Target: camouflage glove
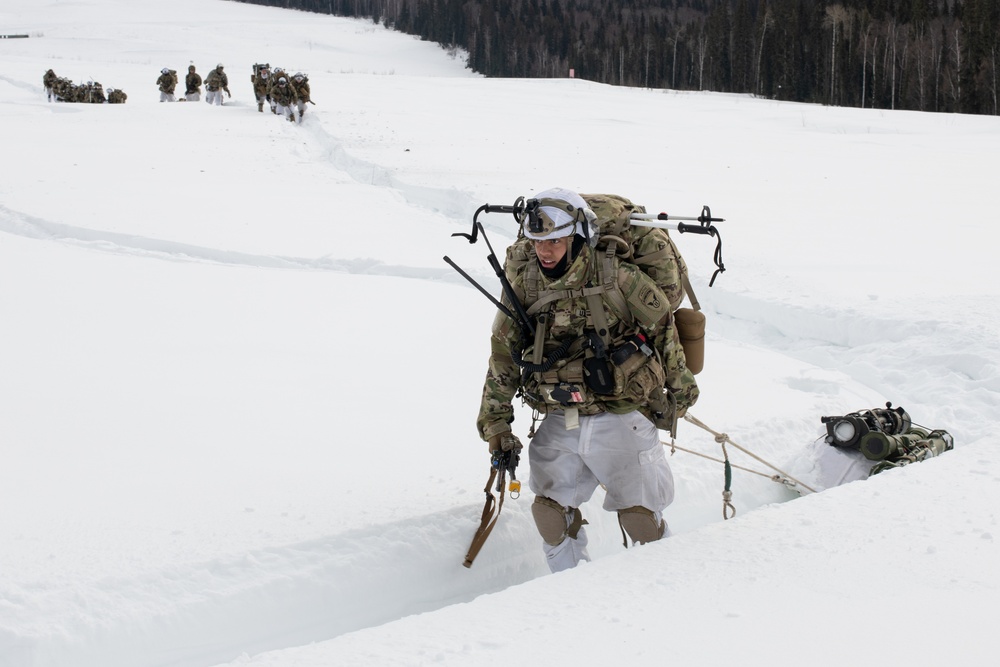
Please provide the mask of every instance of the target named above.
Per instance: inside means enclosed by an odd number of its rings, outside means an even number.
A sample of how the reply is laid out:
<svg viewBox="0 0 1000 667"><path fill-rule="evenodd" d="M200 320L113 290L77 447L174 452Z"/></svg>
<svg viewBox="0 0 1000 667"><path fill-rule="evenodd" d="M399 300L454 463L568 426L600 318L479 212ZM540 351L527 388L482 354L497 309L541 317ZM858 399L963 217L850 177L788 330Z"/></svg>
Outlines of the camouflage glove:
<svg viewBox="0 0 1000 667"><path fill-rule="evenodd" d="M518 437L509 431L495 434L488 442L490 452L498 451L513 451L519 453L523 447Z"/></svg>

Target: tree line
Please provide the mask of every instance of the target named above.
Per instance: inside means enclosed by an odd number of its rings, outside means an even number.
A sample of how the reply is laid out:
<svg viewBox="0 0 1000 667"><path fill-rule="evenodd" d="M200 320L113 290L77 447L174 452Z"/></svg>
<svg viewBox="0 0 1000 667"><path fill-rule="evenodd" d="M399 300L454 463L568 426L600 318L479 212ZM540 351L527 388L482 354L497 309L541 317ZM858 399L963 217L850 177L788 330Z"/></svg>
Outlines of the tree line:
<svg viewBox="0 0 1000 667"><path fill-rule="evenodd" d="M744 93L775 99L845 106L997 115L1000 80L1000 0L236 0L246 2L372 20L399 31L468 52L468 68L490 77L578 77L612 85Z"/></svg>

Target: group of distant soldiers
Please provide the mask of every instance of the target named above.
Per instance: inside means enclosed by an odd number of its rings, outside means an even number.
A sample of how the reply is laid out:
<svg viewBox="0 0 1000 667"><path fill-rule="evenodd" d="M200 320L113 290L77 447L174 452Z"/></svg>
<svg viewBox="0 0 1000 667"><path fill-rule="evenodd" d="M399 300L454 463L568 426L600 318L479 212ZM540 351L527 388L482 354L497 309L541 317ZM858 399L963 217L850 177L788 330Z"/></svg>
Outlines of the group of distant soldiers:
<svg viewBox="0 0 1000 667"><path fill-rule="evenodd" d="M268 104L273 114L279 115L291 122L301 122L307 104L315 104L311 99L310 83L307 76L300 72L289 74L281 67L271 68L269 64L254 64L251 78L259 112L263 112L264 105Z"/></svg>
<svg viewBox="0 0 1000 667"><path fill-rule="evenodd" d="M289 74L282 68L259 63L254 65L251 78L259 112L263 112L266 103L274 114L292 122L301 122L308 104L312 104L309 80L304 73ZM50 68L43 76L43 81L49 101L100 103L124 103L128 96L119 89L108 88L105 92L100 83L91 81L79 86L64 78L56 76ZM197 73L195 65L189 65L185 81L185 94L179 101L199 101L203 83L206 90L206 101L210 104L223 105L223 93L232 98L224 66L220 63L204 79ZM159 89L161 102L177 102L175 94L179 81L176 70L164 67L156 83Z"/></svg>
<svg viewBox="0 0 1000 667"><path fill-rule="evenodd" d="M43 74L43 84L49 102L92 103L102 104L107 103L113 104L126 102L127 96L123 91L109 87L105 90L99 82L91 81L78 85L66 78L57 76L51 68Z"/></svg>
<svg viewBox="0 0 1000 667"><path fill-rule="evenodd" d="M220 63L203 79L197 72L194 64L189 65L187 74L185 78L185 93L181 101L200 101L201 87L204 83L206 90L206 102L210 104L223 105L223 91L231 99L231 93L228 87L228 77L224 71L224 65ZM163 68L159 77L156 82L159 89L161 102L176 102L175 91L179 82L176 71L168 68Z"/></svg>

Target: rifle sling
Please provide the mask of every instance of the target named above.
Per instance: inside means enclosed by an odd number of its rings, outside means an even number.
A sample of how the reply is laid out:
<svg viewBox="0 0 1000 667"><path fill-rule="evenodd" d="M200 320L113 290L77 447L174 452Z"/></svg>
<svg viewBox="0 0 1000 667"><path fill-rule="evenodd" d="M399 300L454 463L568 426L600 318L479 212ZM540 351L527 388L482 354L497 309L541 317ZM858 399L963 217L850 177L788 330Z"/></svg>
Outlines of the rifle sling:
<svg viewBox="0 0 1000 667"><path fill-rule="evenodd" d="M475 534L463 564L465 568L470 568L477 555L495 526L502 508L505 495L505 490L501 484L499 504L491 490L494 481L498 472L497 468L491 467L490 475L485 487L486 501L482 512L481 523Z"/></svg>

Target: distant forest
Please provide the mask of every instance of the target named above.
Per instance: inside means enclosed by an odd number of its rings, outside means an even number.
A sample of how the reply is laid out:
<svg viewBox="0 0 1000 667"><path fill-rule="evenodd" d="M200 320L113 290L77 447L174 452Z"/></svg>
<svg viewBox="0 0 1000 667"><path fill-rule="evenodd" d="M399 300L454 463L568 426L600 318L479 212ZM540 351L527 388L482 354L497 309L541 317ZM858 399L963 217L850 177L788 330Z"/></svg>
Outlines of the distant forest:
<svg viewBox="0 0 1000 667"><path fill-rule="evenodd" d="M747 93L766 98L845 106L997 115L1000 71L1000 0L528 0L236 0L241 2L368 19L439 44L468 51L468 68L490 77L576 77L604 83L639 87Z"/></svg>

